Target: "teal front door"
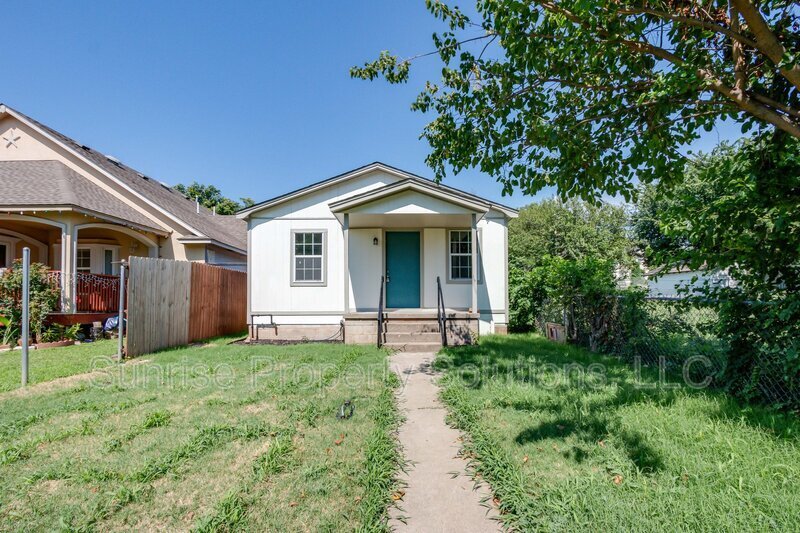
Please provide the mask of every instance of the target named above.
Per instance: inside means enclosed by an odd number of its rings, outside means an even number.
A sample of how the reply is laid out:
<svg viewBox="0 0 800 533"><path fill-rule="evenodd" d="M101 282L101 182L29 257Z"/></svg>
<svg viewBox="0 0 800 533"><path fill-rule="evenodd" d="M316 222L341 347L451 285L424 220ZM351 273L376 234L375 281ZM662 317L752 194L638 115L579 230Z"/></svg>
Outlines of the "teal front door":
<svg viewBox="0 0 800 533"><path fill-rule="evenodd" d="M396 232L386 232L385 236L386 258L386 308L420 308L420 232Z"/></svg>

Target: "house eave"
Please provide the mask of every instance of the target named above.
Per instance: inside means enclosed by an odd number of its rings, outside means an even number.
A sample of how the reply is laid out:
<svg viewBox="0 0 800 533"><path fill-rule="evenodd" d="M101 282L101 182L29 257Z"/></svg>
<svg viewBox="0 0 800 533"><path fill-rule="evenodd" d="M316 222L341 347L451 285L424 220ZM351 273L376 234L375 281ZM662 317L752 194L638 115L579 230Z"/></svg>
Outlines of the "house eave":
<svg viewBox="0 0 800 533"><path fill-rule="evenodd" d="M27 213L50 212L61 212L68 211L82 214L110 222L114 224L145 232L151 233L163 237L168 237L170 234L162 229L146 226L96 211L69 204L61 204L57 205L30 205L18 206L0 205L0 213L19 214Z"/></svg>
<svg viewBox="0 0 800 533"><path fill-rule="evenodd" d="M460 190L436 183L431 180L380 162L375 162L318 182L251 206L236 213L237 218L247 219L254 213L279 206L285 203L370 172L379 170L402 180L411 180L421 183L429 184L443 190L448 190L463 196L469 197L498 211L510 218L515 218L519 215L517 210L500 204L492 203Z"/></svg>
<svg viewBox="0 0 800 533"><path fill-rule="evenodd" d="M491 205L487 202L477 202L466 199L462 196L443 190L435 185L423 184L412 178L405 180L373 190L330 204L331 211L335 213L341 213L357 207L381 200L403 192L410 191L437 198L447 202L481 214L487 213Z"/></svg>
<svg viewBox="0 0 800 533"><path fill-rule="evenodd" d="M382 170L388 173L404 179L412 176L408 173L387 166L378 162L372 163L315 183L254 205L236 213L237 218L246 219L252 214L259 211L275 207L282 204L339 183L359 176L375 170Z"/></svg>
<svg viewBox="0 0 800 533"><path fill-rule="evenodd" d="M229 245L208 237L202 236L187 236L183 237L179 237L177 241L183 244L200 244L211 245L231 251L243 255L247 255L246 251L234 246Z"/></svg>

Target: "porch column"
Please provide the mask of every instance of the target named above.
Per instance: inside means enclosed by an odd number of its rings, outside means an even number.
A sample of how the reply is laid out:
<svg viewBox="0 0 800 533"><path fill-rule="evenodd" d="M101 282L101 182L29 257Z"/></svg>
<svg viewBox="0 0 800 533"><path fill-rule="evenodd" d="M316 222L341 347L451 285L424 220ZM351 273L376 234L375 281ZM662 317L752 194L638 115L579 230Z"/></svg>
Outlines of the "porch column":
<svg viewBox="0 0 800 533"><path fill-rule="evenodd" d="M476 313L478 312L478 302L477 279L479 266L477 260L477 250L478 246L477 239L477 216L474 212L471 216L471 278L472 300L472 311Z"/></svg>
<svg viewBox="0 0 800 533"><path fill-rule="evenodd" d="M62 311L68 313L75 313L75 298L76 250L76 235L73 222L69 220L62 229L61 250L61 275Z"/></svg>
<svg viewBox="0 0 800 533"><path fill-rule="evenodd" d="M343 224L344 259L344 312L348 314L350 310L349 299L350 276L349 273L349 213L344 213Z"/></svg>

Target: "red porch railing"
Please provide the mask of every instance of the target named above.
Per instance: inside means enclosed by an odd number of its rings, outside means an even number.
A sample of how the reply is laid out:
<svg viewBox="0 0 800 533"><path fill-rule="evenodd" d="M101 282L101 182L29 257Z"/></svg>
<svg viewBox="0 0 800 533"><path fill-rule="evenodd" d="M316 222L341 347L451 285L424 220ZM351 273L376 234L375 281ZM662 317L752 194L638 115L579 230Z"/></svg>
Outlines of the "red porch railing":
<svg viewBox="0 0 800 533"><path fill-rule="evenodd" d="M119 277L115 275L108 275L84 273L76 273L75 278L75 296L76 300L75 313L110 313L117 312L119 308ZM73 278L60 271L53 270L48 272L48 280L52 286L60 291L65 279L69 282ZM16 299L21 298L20 294L15 293L11 296ZM65 312L67 309L61 308L57 312Z"/></svg>
<svg viewBox="0 0 800 533"><path fill-rule="evenodd" d="M102 313L118 311L119 307L120 288L119 277L112 275L88 274L78 273L76 281L76 306L78 312L87 312Z"/></svg>
<svg viewBox="0 0 800 533"><path fill-rule="evenodd" d="M110 275L83 273L76 273L75 280L76 313L109 313L118 311L119 305L119 277L115 275ZM47 274L53 285L60 288L65 280L71 278L60 271L51 271Z"/></svg>

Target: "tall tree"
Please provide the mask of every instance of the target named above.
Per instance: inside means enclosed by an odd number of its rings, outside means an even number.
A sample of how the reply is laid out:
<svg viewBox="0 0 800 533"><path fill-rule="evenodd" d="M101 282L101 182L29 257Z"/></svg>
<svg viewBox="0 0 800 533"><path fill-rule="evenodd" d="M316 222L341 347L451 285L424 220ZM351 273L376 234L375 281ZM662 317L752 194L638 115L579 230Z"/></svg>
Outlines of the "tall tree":
<svg viewBox="0 0 800 533"><path fill-rule="evenodd" d="M448 24L450 30L433 36L435 51L401 60L385 51L375 61L351 69L351 76L370 80L382 75L391 83L407 82L411 62L436 53L444 64L441 83L428 83L411 108L437 115L422 131L432 150L426 160L440 179L449 168L456 172L474 166L496 177L508 194L517 189L529 194L554 184L562 195L597 199L605 192L631 198L635 176L645 182L679 176L685 160L679 149L724 118L740 122L743 129L770 126L800 138L800 33L800 10L794 2L779 0L636 1L623 0L475 0L479 21L439 0L425 0L431 13Z"/></svg>
<svg viewBox="0 0 800 533"><path fill-rule="evenodd" d="M209 209L216 208L216 213L223 215L231 215L243 208L254 205L254 201L250 198L246 197L240 198L239 202L224 196L218 188L212 185L204 185L195 181L188 185L178 184L174 188L186 197L192 200L198 200L200 204Z"/></svg>
<svg viewBox="0 0 800 533"><path fill-rule="evenodd" d="M633 260L634 243L629 239L627 214L622 207L606 204L597 205L573 199L562 202L556 198L529 205L520 210L519 217L511 221L509 229L509 261L512 267L527 269L540 265L544 258L549 256L572 260L590 257L609 260L615 264L629 265Z"/></svg>

